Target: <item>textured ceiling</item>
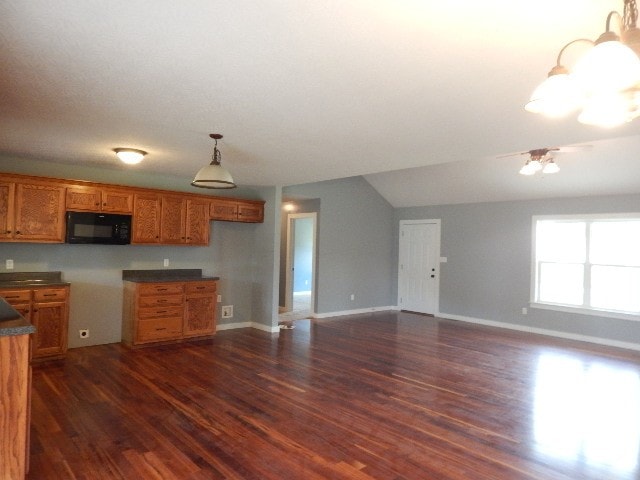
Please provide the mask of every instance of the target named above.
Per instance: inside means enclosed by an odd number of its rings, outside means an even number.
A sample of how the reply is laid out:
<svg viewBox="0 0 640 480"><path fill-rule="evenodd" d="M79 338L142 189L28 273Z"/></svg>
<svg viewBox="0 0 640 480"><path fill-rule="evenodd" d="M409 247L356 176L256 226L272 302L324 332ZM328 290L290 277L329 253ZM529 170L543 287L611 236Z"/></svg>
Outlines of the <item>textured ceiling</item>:
<svg viewBox="0 0 640 480"><path fill-rule="evenodd" d="M574 118L551 122L525 112L522 107L535 86L545 77L562 45L579 36L594 38L604 30L607 12L622 8L622 1L584 0L521 2L502 0L445 2L422 0L301 1L191 0L180 2L151 0L33 0L0 2L0 150L2 154L117 169L129 168L184 177L186 183L210 158L212 146L208 133L222 133L223 162L240 185L290 185L357 175L364 176L395 206L590 194L640 192L640 168L628 149L638 152L640 120L612 131L579 125ZM541 147L581 143L594 144L587 154L571 154L554 177L523 178L517 174L523 158L495 159L498 155ZM138 147L149 152L143 163L131 168L119 164L111 150L116 147Z"/></svg>

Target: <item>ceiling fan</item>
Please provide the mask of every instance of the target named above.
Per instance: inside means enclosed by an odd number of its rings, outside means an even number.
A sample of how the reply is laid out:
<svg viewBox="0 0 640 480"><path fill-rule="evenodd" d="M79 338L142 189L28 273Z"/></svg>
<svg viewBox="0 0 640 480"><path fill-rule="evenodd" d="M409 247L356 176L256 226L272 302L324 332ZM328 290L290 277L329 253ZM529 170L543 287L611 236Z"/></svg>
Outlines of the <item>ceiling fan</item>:
<svg viewBox="0 0 640 480"><path fill-rule="evenodd" d="M514 156L525 155L529 156L524 166L520 169L519 173L525 175L532 175L540 171L547 174L557 173L560 169L553 159L553 153L560 153L571 152L590 147L590 145L580 145L578 146L554 147L539 148L526 151L504 155L496 158L504 158Z"/></svg>

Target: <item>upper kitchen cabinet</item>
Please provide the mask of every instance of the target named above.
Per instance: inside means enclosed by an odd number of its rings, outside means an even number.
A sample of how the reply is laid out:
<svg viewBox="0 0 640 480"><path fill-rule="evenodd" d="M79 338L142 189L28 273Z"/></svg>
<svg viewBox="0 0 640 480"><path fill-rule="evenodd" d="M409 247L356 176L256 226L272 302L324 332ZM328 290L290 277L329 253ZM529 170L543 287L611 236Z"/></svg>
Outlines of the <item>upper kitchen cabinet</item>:
<svg viewBox="0 0 640 480"><path fill-rule="evenodd" d="M66 200L66 210L100 212L105 212L131 214L133 209L133 192L129 190L112 188L103 188L88 186L74 186L67 187Z"/></svg>
<svg viewBox="0 0 640 480"><path fill-rule="evenodd" d="M22 241L54 243L64 241L65 187L51 183L0 181L0 241Z"/></svg>
<svg viewBox="0 0 640 480"><path fill-rule="evenodd" d="M232 199L217 199L211 200L210 209L210 217L212 220L256 223L262 223L264 220L264 201L259 201Z"/></svg>
<svg viewBox="0 0 640 480"><path fill-rule="evenodd" d="M134 197L134 203L132 233L132 243L141 244L158 244L160 240L161 197L159 194L149 193L136 193Z"/></svg>
<svg viewBox="0 0 640 480"><path fill-rule="evenodd" d="M194 245L208 245L209 241L209 203L205 200L193 199L186 196L174 195L162 195L161 202L160 243L165 244Z"/></svg>

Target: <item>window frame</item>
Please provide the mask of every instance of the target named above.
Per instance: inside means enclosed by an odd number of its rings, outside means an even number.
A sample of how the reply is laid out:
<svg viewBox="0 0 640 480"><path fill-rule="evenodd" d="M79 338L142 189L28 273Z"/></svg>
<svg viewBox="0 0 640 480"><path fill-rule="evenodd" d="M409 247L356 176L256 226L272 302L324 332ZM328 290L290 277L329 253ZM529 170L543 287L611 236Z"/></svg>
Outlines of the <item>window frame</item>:
<svg viewBox="0 0 640 480"><path fill-rule="evenodd" d="M640 212L631 212L627 213L595 214L532 215L531 248L530 294L529 304L531 308L594 316L613 318L636 321L640 321L640 314L595 308L582 305L576 306L547 302L541 302L536 299L538 287L538 268L536 256L536 227L538 221L549 221L558 220L565 221L586 222L586 257L583 265L588 267L592 265L589 259L590 229L589 224L594 221L601 220L640 220ZM585 268L584 284L585 290L585 296L589 295L586 290L591 287L590 268Z"/></svg>

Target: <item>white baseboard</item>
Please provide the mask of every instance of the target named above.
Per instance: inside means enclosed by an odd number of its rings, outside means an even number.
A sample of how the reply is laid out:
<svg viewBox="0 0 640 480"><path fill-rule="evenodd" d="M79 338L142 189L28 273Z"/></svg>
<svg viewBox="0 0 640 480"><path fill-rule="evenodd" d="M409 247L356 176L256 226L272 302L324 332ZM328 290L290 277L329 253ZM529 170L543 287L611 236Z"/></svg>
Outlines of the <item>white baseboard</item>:
<svg viewBox="0 0 640 480"><path fill-rule="evenodd" d="M359 314L375 312L384 311L397 310L397 307L393 306L387 306L383 307L375 307L342 311L323 313L315 313L311 315L311 318L318 318L318 319L342 316Z"/></svg>
<svg viewBox="0 0 640 480"><path fill-rule="evenodd" d="M494 321L446 313L442 312L437 312L436 317L495 327L560 338L580 341L608 346L638 351L640 351L640 344L607 339L579 334L571 333L539 328Z"/></svg>
<svg viewBox="0 0 640 480"><path fill-rule="evenodd" d="M230 330L234 329L249 328L254 328L271 333L275 333L279 331L279 326L274 327L261 324L254 322L238 322L236 323L229 323L218 325L216 327L216 331Z"/></svg>

